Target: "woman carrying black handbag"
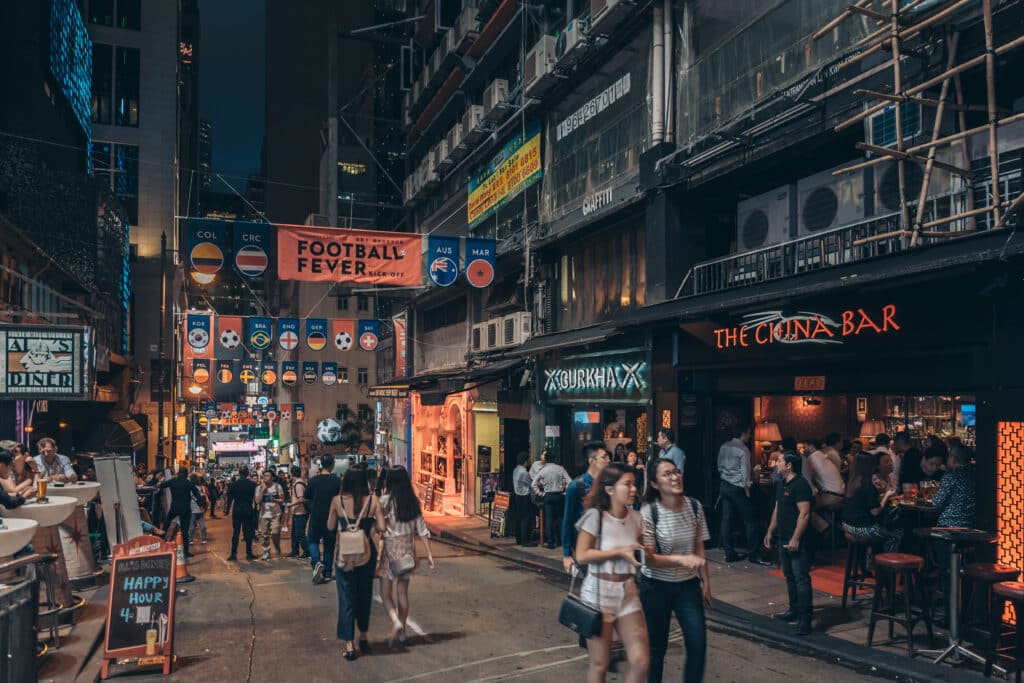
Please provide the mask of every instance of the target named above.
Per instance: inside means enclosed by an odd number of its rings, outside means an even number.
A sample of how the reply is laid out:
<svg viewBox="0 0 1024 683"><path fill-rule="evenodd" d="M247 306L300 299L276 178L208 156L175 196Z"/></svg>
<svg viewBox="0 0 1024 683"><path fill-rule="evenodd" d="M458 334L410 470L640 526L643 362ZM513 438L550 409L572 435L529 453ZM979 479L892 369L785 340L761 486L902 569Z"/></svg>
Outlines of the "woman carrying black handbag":
<svg viewBox="0 0 1024 683"><path fill-rule="evenodd" d="M629 666L626 683L641 683L647 679L649 660L649 646L646 627L635 579L635 571L642 563L641 522L639 513L631 508L638 494L632 467L613 462L605 467L584 501L585 513L576 525L579 532L575 552L577 563L591 565L581 587L581 598L584 604L601 612L603 617L600 632L587 640L590 663L586 679L587 683L604 682L609 663L613 627L624 645Z"/></svg>

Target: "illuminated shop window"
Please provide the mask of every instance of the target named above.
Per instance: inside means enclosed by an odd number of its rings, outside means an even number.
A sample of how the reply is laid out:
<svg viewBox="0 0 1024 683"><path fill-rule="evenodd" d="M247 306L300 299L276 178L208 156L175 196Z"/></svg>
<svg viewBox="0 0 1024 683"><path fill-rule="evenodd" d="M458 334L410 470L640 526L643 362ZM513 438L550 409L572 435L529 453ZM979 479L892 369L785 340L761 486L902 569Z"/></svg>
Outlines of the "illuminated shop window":
<svg viewBox="0 0 1024 683"><path fill-rule="evenodd" d="M367 167L365 164L339 161L338 164L339 170L343 173L354 175L361 175L366 173Z"/></svg>

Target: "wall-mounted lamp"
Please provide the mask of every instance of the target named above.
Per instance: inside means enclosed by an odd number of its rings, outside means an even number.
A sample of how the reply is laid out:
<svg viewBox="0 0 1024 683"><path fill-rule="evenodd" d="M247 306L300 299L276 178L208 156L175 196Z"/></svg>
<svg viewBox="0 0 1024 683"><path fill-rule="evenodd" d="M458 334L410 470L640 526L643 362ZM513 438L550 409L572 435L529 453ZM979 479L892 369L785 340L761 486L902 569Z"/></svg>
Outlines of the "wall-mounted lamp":
<svg viewBox="0 0 1024 683"><path fill-rule="evenodd" d="M821 399L811 396L803 396L802 402L804 406L818 406L822 403Z"/></svg>

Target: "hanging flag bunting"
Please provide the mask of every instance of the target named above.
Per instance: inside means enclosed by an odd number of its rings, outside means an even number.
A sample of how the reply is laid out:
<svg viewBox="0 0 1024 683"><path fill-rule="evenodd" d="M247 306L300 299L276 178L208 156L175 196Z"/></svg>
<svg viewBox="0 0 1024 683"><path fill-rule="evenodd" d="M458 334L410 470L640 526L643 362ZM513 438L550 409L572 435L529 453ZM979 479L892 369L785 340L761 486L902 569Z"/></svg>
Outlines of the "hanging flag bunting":
<svg viewBox="0 0 1024 683"><path fill-rule="evenodd" d="M233 239L235 266L242 275L253 278L261 276L266 270L270 261L269 251L272 249L271 226L265 223L235 222L233 228Z"/></svg>
<svg viewBox="0 0 1024 683"><path fill-rule="evenodd" d="M292 404L282 404L280 407L280 414L279 416L281 421L290 421L292 417Z"/></svg>
<svg viewBox="0 0 1024 683"><path fill-rule="evenodd" d="M276 361L263 361L261 364L261 370L260 377L262 384L270 386L276 383L277 377L277 365Z"/></svg>
<svg viewBox="0 0 1024 683"><path fill-rule="evenodd" d="M277 229L278 237L278 277L283 280L330 282L347 282L384 285L420 286L422 278L422 235L382 231L279 225Z"/></svg>
<svg viewBox="0 0 1024 683"><path fill-rule="evenodd" d="M332 331L334 336L334 344L337 349L343 351L348 351L353 347L355 336L355 320L351 319L334 319Z"/></svg>
<svg viewBox="0 0 1024 683"><path fill-rule="evenodd" d="M199 313L188 313L186 317L187 321L186 332L188 344L194 351L200 354L205 354L209 345L210 341L211 322L209 314Z"/></svg>
<svg viewBox="0 0 1024 683"><path fill-rule="evenodd" d="M399 316L394 317L392 321L394 329L394 353L395 359L394 376L397 378L406 377L407 331L407 320L404 313Z"/></svg>
<svg viewBox="0 0 1024 683"><path fill-rule="evenodd" d="M248 317L248 343L251 349L258 351L266 350L270 346L272 338L272 319L269 317Z"/></svg>
<svg viewBox="0 0 1024 683"><path fill-rule="evenodd" d="M466 274L467 281L475 288L485 288L493 282L495 275L496 241L489 238L465 238L465 252Z"/></svg>
<svg viewBox="0 0 1024 683"><path fill-rule="evenodd" d="M228 360L217 360L217 381L221 384L228 384L232 382L234 375L232 365L232 361Z"/></svg>
<svg viewBox="0 0 1024 683"><path fill-rule="evenodd" d="M249 384L255 381L256 377L256 366L255 362L247 361L243 361L241 364L241 369L239 374L239 378L244 384Z"/></svg>
<svg viewBox="0 0 1024 683"><path fill-rule="evenodd" d="M455 283L459 273L459 254L460 246L458 237L448 236L429 236L427 251L428 274L431 281L438 286L447 287Z"/></svg>
<svg viewBox="0 0 1024 683"><path fill-rule="evenodd" d="M327 319L310 318L306 320L306 343L309 349L315 351L320 351L326 346L327 340Z"/></svg>
<svg viewBox="0 0 1024 683"><path fill-rule="evenodd" d="M304 417L304 403L294 403L292 407L294 421L299 422L303 421Z"/></svg>
<svg viewBox="0 0 1024 683"><path fill-rule="evenodd" d="M200 284L210 284L224 265L224 251L226 243L226 233L224 221L201 219L191 219L186 222L186 247L192 278Z"/></svg>
<svg viewBox="0 0 1024 683"><path fill-rule="evenodd" d="M299 344L299 320L296 318L280 318L278 321L278 338L280 347L284 350L289 351L296 349Z"/></svg>
<svg viewBox="0 0 1024 683"><path fill-rule="evenodd" d="M192 360L192 375L194 380L199 384L205 385L210 381L210 360L197 358Z"/></svg>
<svg viewBox="0 0 1024 683"><path fill-rule="evenodd" d="M281 381L286 386L293 386L296 384L298 377L298 361L283 361L281 365Z"/></svg>
<svg viewBox="0 0 1024 683"><path fill-rule="evenodd" d="M379 320L360 320L358 323L358 336L360 348L367 351L371 351L375 349L379 342Z"/></svg>
<svg viewBox="0 0 1024 683"><path fill-rule="evenodd" d="M314 361L304 361L302 364L302 375L304 384L309 385L316 385L318 378L318 364Z"/></svg>
<svg viewBox="0 0 1024 683"><path fill-rule="evenodd" d="M237 349L240 345L242 341L242 318L237 316L218 316L217 321L217 339L220 347L229 351Z"/></svg>
<svg viewBox="0 0 1024 683"><path fill-rule="evenodd" d="M326 386L333 386L337 381L337 362L322 362L321 382Z"/></svg>

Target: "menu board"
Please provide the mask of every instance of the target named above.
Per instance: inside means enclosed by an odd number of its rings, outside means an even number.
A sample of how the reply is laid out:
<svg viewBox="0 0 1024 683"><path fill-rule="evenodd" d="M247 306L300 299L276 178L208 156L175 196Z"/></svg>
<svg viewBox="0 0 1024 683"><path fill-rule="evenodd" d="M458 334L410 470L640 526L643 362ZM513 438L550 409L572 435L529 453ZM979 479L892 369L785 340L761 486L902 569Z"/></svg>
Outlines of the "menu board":
<svg viewBox="0 0 1024 683"><path fill-rule="evenodd" d="M427 485L427 487L424 502L424 508L429 511L433 509L434 499L434 493L435 483L433 478L431 478Z"/></svg>
<svg viewBox="0 0 1024 683"><path fill-rule="evenodd" d="M176 556L176 545L153 536L141 536L126 544L116 545L113 550L110 590L108 598L102 677L107 679L109 662L113 660L138 657L140 664L163 663L165 675L170 673L170 665L173 660L172 642L173 638Z"/></svg>
<svg viewBox="0 0 1024 683"><path fill-rule="evenodd" d="M490 533L491 537L500 537L505 535L505 522L510 503L510 495L508 492L496 491L494 496L491 508L490 527Z"/></svg>

